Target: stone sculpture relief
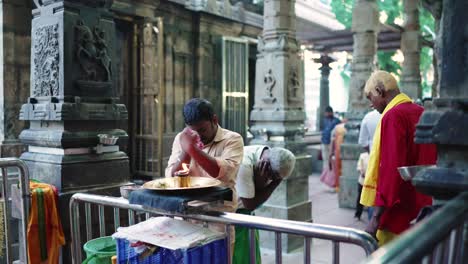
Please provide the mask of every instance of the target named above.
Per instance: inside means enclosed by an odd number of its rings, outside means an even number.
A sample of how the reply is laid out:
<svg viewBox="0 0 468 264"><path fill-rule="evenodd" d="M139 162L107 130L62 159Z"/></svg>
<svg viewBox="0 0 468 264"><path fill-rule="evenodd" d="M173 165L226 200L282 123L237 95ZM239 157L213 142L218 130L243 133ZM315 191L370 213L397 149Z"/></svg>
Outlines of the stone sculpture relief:
<svg viewBox="0 0 468 264"><path fill-rule="evenodd" d="M68 0L71 2L75 2L97 8L110 8L113 2L113 0ZM57 0L50 0L46 1L42 0L33 0L34 3L37 8L44 7L42 6L52 4L55 2L57 2Z"/></svg>
<svg viewBox="0 0 468 264"><path fill-rule="evenodd" d="M289 75L288 92L288 100L292 101L296 101L300 100L299 95L300 87L300 83L297 70L298 69L292 68Z"/></svg>
<svg viewBox="0 0 468 264"><path fill-rule="evenodd" d="M33 70L34 82L33 95L34 97L45 96L59 96L59 41L58 24L53 25L48 25L36 28L33 37L33 62L34 66Z"/></svg>
<svg viewBox="0 0 468 264"><path fill-rule="evenodd" d="M82 72L81 81L106 82L110 82L112 74L111 69L112 62L108 52L108 47L106 43L104 32L97 25L92 31L88 26L84 25L83 21L80 19L75 27L76 56Z"/></svg>
<svg viewBox="0 0 468 264"><path fill-rule="evenodd" d="M261 99L266 103L271 103L269 104L276 102L276 98L273 95L273 90L276 84L276 79L272 73L272 69L269 69L267 73L264 76L264 81L266 89L266 96L263 98Z"/></svg>

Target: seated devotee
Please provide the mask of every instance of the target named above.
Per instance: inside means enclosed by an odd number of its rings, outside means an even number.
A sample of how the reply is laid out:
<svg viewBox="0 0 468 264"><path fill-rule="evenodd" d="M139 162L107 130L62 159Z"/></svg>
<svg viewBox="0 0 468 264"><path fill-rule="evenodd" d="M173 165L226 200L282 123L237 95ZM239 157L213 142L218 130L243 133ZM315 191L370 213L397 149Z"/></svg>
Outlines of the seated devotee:
<svg viewBox="0 0 468 264"><path fill-rule="evenodd" d="M267 200L283 179L289 176L292 172L296 161L293 153L286 149L277 147L272 148L262 145L253 145L244 147L244 157L237 176L236 188L239 196L239 207L236 213L247 214L252 214L252 212ZM249 232L247 228L241 227L236 227L236 235L235 250L233 259L233 263L249 263ZM258 240L258 232L256 229L256 257L257 263L260 263L261 258Z"/></svg>
<svg viewBox="0 0 468 264"><path fill-rule="evenodd" d="M186 128L176 136L173 143L172 152L168 162L168 166L165 172L166 177L171 177L178 171L182 169L182 164L190 164L189 169L189 174L195 176L216 178L222 182L224 186L231 188L232 192L232 201L224 201L224 206L218 209L222 211L233 212L237 209L237 197L235 185L236 177L243 155L243 138L237 133L220 127L218 123L218 117L214 113L212 104L208 100L197 98L193 98L184 104L183 113ZM231 247L233 247L234 240L231 240ZM233 231L231 237L234 237Z"/></svg>
<svg viewBox="0 0 468 264"><path fill-rule="evenodd" d="M410 181L404 181L400 176L397 168L402 166L423 165L435 164L437 157L435 144L414 144L414 138L416 126L423 111L422 107L416 104L405 94L400 92L396 80L390 73L383 71L377 71L371 75L364 88L365 94L373 106L382 116L376 128L360 201L364 206L374 206L373 215L366 228L366 232L377 238L379 245L386 244L411 226L410 222L417 216L420 209L432 203L432 198L418 192Z"/></svg>

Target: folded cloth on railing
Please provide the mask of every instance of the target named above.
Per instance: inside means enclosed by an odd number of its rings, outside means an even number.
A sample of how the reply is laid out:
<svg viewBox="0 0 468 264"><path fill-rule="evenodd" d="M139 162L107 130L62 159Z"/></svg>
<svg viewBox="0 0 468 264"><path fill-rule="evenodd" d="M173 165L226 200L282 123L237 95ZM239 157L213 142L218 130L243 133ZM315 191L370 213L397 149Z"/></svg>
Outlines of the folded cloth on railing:
<svg viewBox="0 0 468 264"><path fill-rule="evenodd" d="M129 199L129 203L155 208L171 212L186 213L188 206L188 202L196 200L207 201L227 200L232 201L232 191L230 188L222 187L213 187L201 190L190 190L166 191L142 190L136 190L130 193Z"/></svg>
<svg viewBox="0 0 468 264"><path fill-rule="evenodd" d="M30 181L31 201L31 206L27 233L28 247L28 252L30 263L38 263L57 264L59 263L60 247L65 244L65 240L60 218L57 210L58 200L57 189L53 186L48 184Z"/></svg>

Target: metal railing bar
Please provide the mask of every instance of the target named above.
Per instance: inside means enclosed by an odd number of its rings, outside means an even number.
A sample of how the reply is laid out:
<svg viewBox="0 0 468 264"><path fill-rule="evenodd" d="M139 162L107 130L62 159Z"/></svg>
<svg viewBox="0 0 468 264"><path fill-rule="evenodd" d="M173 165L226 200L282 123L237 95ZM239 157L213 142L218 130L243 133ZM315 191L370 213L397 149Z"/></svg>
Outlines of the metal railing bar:
<svg viewBox="0 0 468 264"><path fill-rule="evenodd" d="M280 232L275 232L275 263L277 264L281 264L282 262L282 237Z"/></svg>
<svg viewBox="0 0 468 264"><path fill-rule="evenodd" d="M304 240L304 263L306 264L310 264L311 258L311 238L309 237L305 237Z"/></svg>
<svg viewBox="0 0 468 264"><path fill-rule="evenodd" d="M340 246L338 241L332 241L332 263L335 264L339 264L340 262Z"/></svg>
<svg viewBox="0 0 468 264"><path fill-rule="evenodd" d="M441 251L441 244L438 244L435 249L434 252L433 256L432 257L432 262L437 264L441 263L440 259Z"/></svg>
<svg viewBox="0 0 468 264"><path fill-rule="evenodd" d="M77 203L70 203L70 213L71 211L70 223L71 233L70 231L72 242L71 246L72 250L71 254L72 256L72 263L75 264L81 263L82 258L80 245L81 246L80 224L80 219L79 204Z"/></svg>
<svg viewBox="0 0 468 264"><path fill-rule="evenodd" d="M464 224L462 234L463 234L461 240L461 251L460 249L461 261L463 263L468 263L468 256L467 252L468 244L468 220L464 222ZM468 219L468 217L464 218L467 219Z"/></svg>
<svg viewBox="0 0 468 264"><path fill-rule="evenodd" d="M169 216L169 217L180 216L200 221L215 222L222 224L227 224L262 230L273 231L330 240L357 245L361 247L368 253L373 252L377 247L377 242L368 234L363 231L350 228L295 221L290 220L274 219L256 216L242 215L233 213L209 212L205 215L197 214L188 214L184 215L177 213L171 213L154 208L144 207L140 205L133 204L129 204L128 200L122 199L116 199L116 197L95 195L84 193L77 193L71 198L70 203L77 201L97 203L107 206L118 207L124 209L128 209L139 212L149 212L153 214Z"/></svg>
<svg viewBox="0 0 468 264"><path fill-rule="evenodd" d="M113 209L114 217L114 228L116 232L117 230L120 226L120 210L119 208L115 208Z"/></svg>
<svg viewBox="0 0 468 264"><path fill-rule="evenodd" d="M463 226L461 226L456 229L455 230L455 244L454 246L455 250L454 259L454 263L461 263L461 256L463 240Z"/></svg>
<svg viewBox="0 0 468 264"><path fill-rule="evenodd" d="M105 233L106 229L105 220L104 206L100 205L98 207L99 228L100 235L101 237L105 236L106 232Z"/></svg>
<svg viewBox="0 0 468 264"><path fill-rule="evenodd" d="M133 204L129 204L128 200L107 196L103 196L84 193L78 193L73 195L70 201L70 223L74 225L75 237L72 236L73 241L77 241L72 250L77 251L71 255L76 257L73 261L81 261L81 240L79 236L80 227L79 226L79 202L92 203L102 207L107 206L121 209L128 210L129 221L129 225L134 225L134 213L148 214L178 218L190 219L207 223L212 222L225 225L228 242L227 255L230 256L232 251L230 246L232 226L240 226L250 228L275 232L276 259L276 263L282 263L282 257L281 234L283 233L332 240L336 243L340 242L354 244L362 247L365 251L367 255L377 248L377 243L371 236L364 232L354 229L342 227L324 225L287 220L275 219L231 213L213 212L206 212L206 214L188 214L172 213L153 208L149 208ZM232 260L228 257L228 264ZM74 222L77 218L78 222Z"/></svg>
<svg viewBox="0 0 468 264"><path fill-rule="evenodd" d="M145 213L145 219L147 220L151 217L149 213Z"/></svg>
<svg viewBox="0 0 468 264"><path fill-rule="evenodd" d="M22 259L27 263L29 263L29 256L27 250L28 246L27 235L29 215L30 192L29 181L29 173L28 168L25 162L17 158L0 158L0 167L6 171L2 173L2 178L4 187L4 194L5 206L4 210L8 215L8 189L7 168L19 168L19 183L22 202L21 207L21 225L20 227L23 235L20 239L20 243L24 246L24 250L19 254L22 254ZM6 250L7 250L6 254L8 254L7 260L10 261L11 255L11 251L10 242L11 236L9 236L9 221L6 221L10 218L5 218L5 242L7 245Z"/></svg>
<svg viewBox="0 0 468 264"><path fill-rule="evenodd" d="M91 204L89 203L85 203L85 212L86 230L86 235L87 241L91 240L93 236L92 235L92 230L91 213Z"/></svg>
<svg viewBox="0 0 468 264"><path fill-rule="evenodd" d="M255 229L249 229L249 249L250 263L257 263L256 260L256 244L255 233Z"/></svg>
<svg viewBox="0 0 468 264"><path fill-rule="evenodd" d="M442 242L442 253L441 251L442 259L443 263L449 263L448 260L449 260L450 240L452 232L451 232L449 236Z"/></svg>
<svg viewBox="0 0 468 264"><path fill-rule="evenodd" d="M134 210L128 210L128 217L129 225L134 225L135 223Z"/></svg>
<svg viewBox="0 0 468 264"><path fill-rule="evenodd" d="M8 174L6 166L1 168L3 181L2 187L2 191L4 204L3 212L4 218L4 232L6 240L5 242L6 249L5 256L8 263L12 263L12 255L10 239L11 238L10 229L10 220L9 222L10 216L9 217L10 208L8 190ZM27 234L26 232L25 235Z"/></svg>
<svg viewBox="0 0 468 264"><path fill-rule="evenodd" d="M430 257L426 256L422 259L421 263L424 264L429 264L429 258Z"/></svg>
<svg viewBox="0 0 468 264"><path fill-rule="evenodd" d="M226 224L225 227L225 231L227 235L227 244L226 249L227 247L228 264L231 264L232 262L232 257L231 257L233 254L231 246L231 238L232 240L231 233L231 226L230 224Z"/></svg>
<svg viewBox="0 0 468 264"><path fill-rule="evenodd" d="M468 216L468 192L464 192L455 198L449 201L441 208L436 211L429 217L416 225L411 229L394 241L383 247L376 252L372 254L367 263L415 263L422 259L430 250L435 248L438 244L448 236L452 230L460 225ZM430 234L426 230L431 230ZM435 225L439 228L434 228Z"/></svg>
<svg viewBox="0 0 468 264"><path fill-rule="evenodd" d="M433 260L435 252L430 252L432 253L427 256L428 262L429 264L433 264L434 263Z"/></svg>
<svg viewBox="0 0 468 264"><path fill-rule="evenodd" d="M456 240L455 242L456 236L456 229L453 229L449 237L449 246L448 259L448 263L454 263L454 256L456 251L455 250L455 246Z"/></svg>

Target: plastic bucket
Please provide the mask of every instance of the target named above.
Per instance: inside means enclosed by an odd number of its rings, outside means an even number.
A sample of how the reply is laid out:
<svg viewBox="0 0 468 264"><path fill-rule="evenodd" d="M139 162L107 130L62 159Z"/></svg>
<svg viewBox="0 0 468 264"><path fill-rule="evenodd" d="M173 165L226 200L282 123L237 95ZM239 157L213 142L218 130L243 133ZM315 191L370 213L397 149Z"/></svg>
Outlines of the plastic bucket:
<svg viewBox="0 0 468 264"><path fill-rule="evenodd" d="M85 264L111 264L111 257L116 255L116 243L111 236L103 237L91 240L85 243L83 247L87 257L82 263Z"/></svg>

